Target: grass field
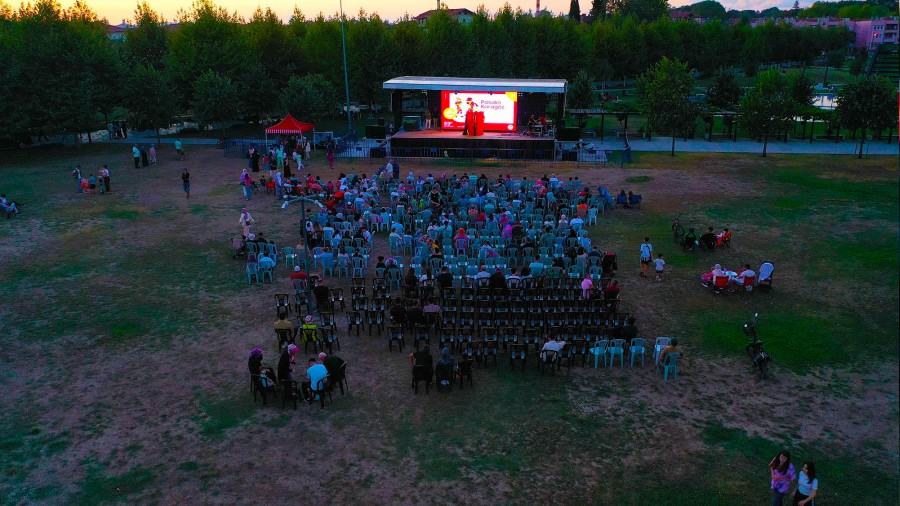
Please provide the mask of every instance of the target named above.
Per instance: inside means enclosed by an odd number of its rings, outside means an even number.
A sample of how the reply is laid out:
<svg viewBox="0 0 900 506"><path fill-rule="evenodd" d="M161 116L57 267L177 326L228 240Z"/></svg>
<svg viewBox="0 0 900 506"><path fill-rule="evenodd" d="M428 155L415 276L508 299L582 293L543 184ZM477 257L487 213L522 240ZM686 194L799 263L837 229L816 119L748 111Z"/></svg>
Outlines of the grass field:
<svg viewBox="0 0 900 506"><path fill-rule="evenodd" d="M762 504L768 500L768 462L782 447L792 451L796 463L815 458L821 481L819 505L895 505L900 501L898 381L898 263L898 157L774 156L642 153L626 168L565 165L445 167L407 163L403 170L512 172L517 176L538 177L546 171L644 195L643 209L609 211L591 231L596 244L617 251L624 309L636 316L642 337L678 336L687 354L676 381L663 382L650 367L575 368L539 375L533 357L525 372L508 370L504 362L475 370L474 388L414 396L410 388L407 353L388 353L383 337L348 334L343 314L337 315L342 357L349 361L350 391L323 410L303 404L297 411L253 402L247 386L246 353L258 345L274 365L273 294L290 290L282 267L274 284L247 286L242 262L233 260L227 239L239 232L238 213L246 205L258 220L256 231L284 246L298 243L298 213L260 194L248 203L241 198L236 181L243 164L210 147L191 146L184 165L162 150L160 166L135 171L123 146L96 145L74 150L9 152L0 163L4 193L25 204L20 219L0 221L0 275L8 304L0 305L4 367L0 371L0 504L222 503L286 501L377 504ZM697 276L717 262L729 267L769 260L776 264L774 288L769 294L714 296L700 286ZM687 227L730 227L735 233L732 248L714 253L683 253L671 238L670 224L677 215ZM771 380L758 381L741 351L747 340L740 327L756 311L761 313L760 334L774 358ZM87 169L110 163L114 194L78 195L69 173L77 162ZM638 277L637 248L645 235L667 259L666 278L659 284ZM316 157L308 170L332 179L340 171L372 173L370 161L340 161L333 173ZM188 166L195 185L189 200L183 196L179 173Z"/></svg>

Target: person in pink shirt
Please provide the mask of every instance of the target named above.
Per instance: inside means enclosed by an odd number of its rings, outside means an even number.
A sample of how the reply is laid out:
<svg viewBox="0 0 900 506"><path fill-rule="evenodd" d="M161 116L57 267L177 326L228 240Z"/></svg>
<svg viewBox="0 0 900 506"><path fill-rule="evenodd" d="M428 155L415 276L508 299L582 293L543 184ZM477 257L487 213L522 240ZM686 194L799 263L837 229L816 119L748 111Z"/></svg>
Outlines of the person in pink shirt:
<svg viewBox="0 0 900 506"><path fill-rule="evenodd" d="M773 493L771 506L782 506L784 497L788 494L792 484L796 478L796 472L791 460L790 453L784 449L768 464L771 472L771 488Z"/></svg>
<svg viewBox="0 0 900 506"><path fill-rule="evenodd" d="M584 299L589 299L592 297L594 286L590 274L586 273L581 285Z"/></svg>

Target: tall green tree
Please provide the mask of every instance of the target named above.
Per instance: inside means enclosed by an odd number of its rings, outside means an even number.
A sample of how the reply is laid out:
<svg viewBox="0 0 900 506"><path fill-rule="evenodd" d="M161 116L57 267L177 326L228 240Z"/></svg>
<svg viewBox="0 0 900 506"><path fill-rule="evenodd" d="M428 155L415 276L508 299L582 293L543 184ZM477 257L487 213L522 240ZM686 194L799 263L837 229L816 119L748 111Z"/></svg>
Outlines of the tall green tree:
<svg viewBox="0 0 900 506"><path fill-rule="evenodd" d="M740 103L741 121L749 131L763 142L762 157L767 156L767 144L769 139L788 126L793 119L795 110L790 88L785 78L777 70L770 70L757 75L755 87L743 96Z"/></svg>
<svg viewBox="0 0 900 506"><path fill-rule="evenodd" d="M192 105L194 114L201 125L219 123L222 130L222 137L225 138L226 122L235 118L238 111L237 100L237 90L230 78L221 75L211 70L208 70L194 82L193 89Z"/></svg>
<svg viewBox="0 0 900 506"><path fill-rule="evenodd" d="M742 94L742 89L738 86L733 72L727 68L720 68L716 73L713 84L710 87L707 94L707 102L711 105L723 110L733 109L738 103Z"/></svg>
<svg viewBox="0 0 900 506"><path fill-rule="evenodd" d="M331 115L337 102L337 93L333 84L321 74L309 74L301 78L295 76L290 79L281 94L281 105L283 109L298 119L304 120L319 121Z"/></svg>
<svg viewBox="0 0 900 506"><path fill-rule="evenodd" d="M579 23L581 19L581 11L580 6L578 0L571 0L570 3L569 13L568 15L569 19L575 22L575 23Z"/></svg>
<svg viewBox="0 0 900 506"><path fill-rule="evenodd" d="M592 79L586 70L582 69L576 75L567 93L567 97L568 107L572 109L588 109L593 103Z"/></svg>
<svg viewBox="0 0 900 506"><path fill-rule="evenodd" d="M868 60L869 56L868 52L865 48L861 48L856 54L854 58L849 67L849 72L854 76L859 76L864 70Z"/></svg>
<svg viewBox="0 0 900 506"><path fill-rule="evenodd" d="M698 113L696 107L689 101L695 82L684 62L663 58L639 77L638 84L639 95L642 112L646 115L650 127L663 134L672 136L671 157L675 152L675 137L694 127Z"/></svg>
<svg viewBox="0 0 900 506"><path fill-rule="evenodd" d="M165 21L146 1L142 1L136 6L134 14L136 26L128 32L124 42L125 54L129 64L133 66L144 65L149 65L158 70L164 70L166 66L166 59L169 53L169 42L167 32L164 26Z"/></svg>
<svg viewBox="0 0 900 506"><path fill-rule="evenodd" d="M823 86L827 86L827 79L829 67L838 68L842 67L846 56L846 51L841 49L835 49L837 50L827 51L825 58L825 72L823 78Z"/></svg>
<svg viewBox="0 0 900 506"><path fill-rule="evenodd" d="M861 129L860 143L857 158L862 158L863 148L866 139L867 131L879 132L896 124L897 120L897 107L898 95L896 86L886 79L881 77L856 78L844 85L839 93L836 114L842 126L854 130Z"/></svg>
<svg viewBox="0 0 900 506"><path fill-rule="evenodd" d="M181 12L178 20L181 24L180 28L173 32L170 45L169 66L173 80L181 98L186 101L190 99L195 81L208 71L233 80L242 72L252 58L248 38L245 33L242 19L223 8L215 5L212 0L197 0L192 4L190 12Z"/></svg>
<svg viewBox="0 0 900 506"><path fill-rule="evenodd" d="M123 90L123 105L129 110L129 122L133 128L141 130L155 130L157 137L159 143L159 129L170 125L173 121L174 115L178 101L175 95L175 91L166 74L153 66L150 62L136 64L132 67Z"/></svg>
<svg viewBox="0 0 900 506"><path fill-rule="evenodd" d="M608 0L592 0L592 4L589 13L589 18L591 22L607 18Z"/></svg>

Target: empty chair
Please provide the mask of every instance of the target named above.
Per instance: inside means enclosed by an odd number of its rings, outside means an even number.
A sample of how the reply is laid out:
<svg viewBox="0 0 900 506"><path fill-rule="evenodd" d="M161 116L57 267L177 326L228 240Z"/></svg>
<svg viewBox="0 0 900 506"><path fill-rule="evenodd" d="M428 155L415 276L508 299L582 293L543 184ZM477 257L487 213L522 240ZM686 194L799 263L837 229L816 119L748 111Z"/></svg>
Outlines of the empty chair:
<svg viewBox="0 0 900 506"><path fill-rule="evenodd" d="M607 365L607 349L609 344L608 340L603 339L595 342L594 347L590 348L590 353L594 355L595 359L595 368L599 367L599 361L602 356L605 365Z"/></svg>
<svg viewBox="0 0 900 506"><path fill-rule="evenodd" d="M404 344L404 331L402 326L397 325L393 325L388 328L388 341L389 351L392 351L392 345L394 341L398 341L399 351L402 352Z"/></svg>
<svg viewBox="0 0 900 506"><path fill-rule="evenodd" d="M616 356L620 356L620 366L624 366L624 351L625 339L612 339L609 343L607 350L610 360L610 366L614 365L614 361Z"/></svg>
<svg viewBox="0 0 900 506"><path fill-rule="evenodd" d="M640 354L641 360L641 366L644 367L645 343L645 338L633 338L629 349L631 357L631 366L634 367L634 363L636 355Z"/></svg>

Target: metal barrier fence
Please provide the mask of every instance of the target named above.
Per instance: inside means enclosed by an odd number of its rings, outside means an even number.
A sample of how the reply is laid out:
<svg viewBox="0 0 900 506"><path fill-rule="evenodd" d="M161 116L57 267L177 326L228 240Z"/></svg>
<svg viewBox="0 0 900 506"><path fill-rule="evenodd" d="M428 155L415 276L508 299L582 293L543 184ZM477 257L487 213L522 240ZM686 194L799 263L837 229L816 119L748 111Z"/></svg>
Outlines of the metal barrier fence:
<svg viewBox="0 0 900 506"><path fill-rule="evenodd" d="M507 162L548 163L563 162L571 162L591 164L609 164L614 159L618 161L621 157L614 155L615 150L575 148L574 143L556 142L554 149L523 148L509 149L487 148L440 148L436 147L402 148L393 148L381 140L363 139L349 144L335 156L343 158L359 158L382 159L388 158L416 160L427 159L435 161L441 160L448 165L461 164L470 164L474 161L484 163Z"/></svg>
<svg viewBox="0 0 900 506"><path fill-rule="evenodd" d="M251 146L255 146L259 150L266 152L266 142L264 138L244 138L242 139L226 139L224 143L224 156L231 158L246 158L248 151Z"/></svg>
<svg viewBox="0 0 900 506"><path fill-rule="evenodd" d="M449 148L426 147L418 148L391 148L384 140L364 139L356 140L354 135L346 135L336 140L335 158L360 158L385 160L389 157L401 160L430 160L436 163L448 165L489 165L499 163L518 162L532 164L567 162L591 165L623 165L630 162L631 153L621 150L578 148L571 142L556 142L553 149L539 149ZM224 144L224 156L232 158L245 158L250 147L254 145L257 149L265 150L265 138L243 138L241 139L227 139Z"/></svg>

